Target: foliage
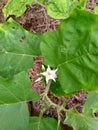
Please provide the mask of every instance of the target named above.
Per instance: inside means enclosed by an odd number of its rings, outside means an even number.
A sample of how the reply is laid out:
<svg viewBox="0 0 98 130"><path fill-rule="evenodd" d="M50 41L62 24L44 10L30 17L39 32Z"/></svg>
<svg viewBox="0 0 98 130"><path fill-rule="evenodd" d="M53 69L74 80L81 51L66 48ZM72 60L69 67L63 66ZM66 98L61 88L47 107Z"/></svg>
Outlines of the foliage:
<svg viewBox="0 0 98 130"><path fill-rule="evenodd" d="M92 111L92 113L98 112L98 101L97 103L98 99L98 93L96 92L89 92L87 99L87 100L83 109L83 112L87 113L85 112L90 111Z"/></svg>
<svg viewBox="0 0 98 130"><path fill-rule="evenodd" d="M31 129L40 130L49 129L54 130L61 129L57 126L59 126L61 119L60 115L62 111L66 113L66 117L63 124L68 124L72 126L74 130L97 130L98 126L98 118L95 118L94 113L98 111L98 79L97 81L98 73L98 42L97 38L98 34L98 16L83 9L86 4L86 0L80 0L79 2L76 0L32 0L24 1L20 0L12 1L14 0L9 0L3 10L6 19L10 15L14 15L17 17L23 14L26 8L27 3L31 5L34 2L38 2L46 8L49 15L55 18L63 19L57 31L48 32L44 34L35 33L27 31L16 22L11 19L0 25L0 130L33 130ZM33 66L33 57L42 55L44 59L44 63L45 67L50 66L52 71L57 70L53 73L54 83L51 79L47 82L45 92L41 95L40 95L30 89L32 85L27 73L29 69ZM59 105L52 102L48 96L49 89L54 94L58 96L68 96L81 90L85 90L88 92L88 96L81 114L74 109L67 110L65 107L66 103ZM58 122L51 117L44 118L40 114L39 117L31 117L30 118L27 103L29 100L34 102L39 101L40 97L42 98L41 114L50 106L57 111L58 118ZM47 75L51 76L47 69ZM41 75L40 79L43 77Z"/></svg>
<svg viewBox="0 0 98 130"><path fill-rule="evenodd" d="M29 130L35 129L36 130L36 129L43 130L51 130L49 129L53 130L57 130L57 123L55 119L51 118L47 117L49 118L41 118L43 119L36 117L30 117L30 119ZM39 124L40 124L40 125L39 126ZM58 130L59 130L59 129L58 128Z"/></svg>
<svg viewBox="0 0 98 130"><path fill-rule="evenodd" d="M41 51L44 58L45 62L46 65L50 65L52 67L58 68L58 81L60 82L61 88L65 93L66 94L71 94L79 90L83 90L94 91L94 90L98 91L98 79L97 81L98 73L98 67L97 69L98 62L97 57L98 59L98 51L96 50L98 47L98 42L97 38L98 32L97 28L98 24L98 17L95 15L87 11L75 10L67 20L63 20L57 32L48 32L43 35L43 39L41 43Z"/></svg>
<svg viewBox="0 0 98 130"><path fill-rule="evenodd" d="M97 5L94 9L94 11L97 15L98 13L98 7Z"/></svg>
<svg viewBox="0 0 98 130"><path fill-rule="evenodd" d="M66 113L66 118L64 123L69 124L71 124L72 125L74 130L97 130L98 128L98 119L93 117L93 116L90 112L85 114L86 113L80 114L74 110L70 110L70 111Z"/></svg>
<svg viewBox="0 0 98 130"><path fill-rule="evenodd" d="M86 5L86 0L80 0L77 7L80 8L80 9L85 7Z"/></svg>
<svg viewBox="0 0 98 130"><path fill-rule="evenodd" d="M29 1L25 0L14 0L16 1L12 0L8 0L8 3L6 5L3 10L5 15L5 19L6 18L10 15L16 15L17 17L22 15L26 9L26 6L27 4L30 5L35 1L33 0L27 0Z"/></svg>
<svg viewBox="0 0 98 130"><path fill-rule="evenodd" d="M32 67L33 63L33 57L37 55L40 55L40 46L41 36L42 35L29 32L24 29L17 23L12 20L9 21L3 24L0 24L0 61L3 61L0 64L0 75L5 77L13 75L25 70L25 71Z"/></svg>
<svg viewBox="0 0 98 130"><path fill-rule="evenodd" d="M47 7L47 13L52 17L58 19L64 19L68 17L74 8L76 8L77 4L77 1L76 3L77 0L72 0L74 1L70 0L53 0L51 1L50 1Z"/></svg>
<svg viewBox="0 0 98 130"><path fill-rule="evenodd" d="M15 104L10 104L0 105L0 130L12 130L10 129L15 130L28 130L29 120L29 116L28 109L26 103L19 103Z"/></svg>
<svg viewBox="0 0 98 130"><path fill-rule="evenodd" d="M3 11L5 15L5 19L6 18L10 15L16 15L18 17L22 15L26 9L26 5L31 5L32 3L36 3L35 2L40 4L46 8L47 10L48 15L49 15L54 18L59 19L64 19L70 16L71 12L76 8L83 8L85 6L86 2L86 0L79 0L81 1L75 0L27 0L29 1L25 0L9 0L5 7L4 7Z"/></svg>
<svg viewBox="0 0 98 130"><path fill-rule="evenodd" d="M50 1L52 0L35 0L35 2L36 2L43 5L49 2Z"/></svg>
<svg viewBox="0 0 98 130"><path fill-rule="evenodd" d="M66 114L66 118L64 122L66 124L71 124L73 126L74 130L97 130L98 128L98 118L94 118L94 113L97 112L98 112L98 101L97 103L98 99L98 93L94 92L89 92L87 100L82 111L82 114L80 114L75 110L73 109L67 112ZM78 120L78 124L77 122Z"/></svg>
<svg viewBox="0 0 98 130"><path fill-rule="evenodd" d="M81 8L85 7L86 3L86 0L79 0L81 1L75 0L38 0L38 2L40 2L44 5L46 6L47 11L48 15L54 18L59 19L64 19L70 16L71 12L76 8ZM46 3L48 4L45 4Z"/></svg>
<svg viewBox="0 0 98 130"><path fill-rule="evenodd" d="M12 77L5 79L1 77L0 78L0 130L8 130L12 129L17 130L27 130L29 123L29 114L28 109L26 103L28 101L32 100L36 101L39 100L39 95L36 93L30 90L31 84L30 80L27 75L26 72L22 72Z"/></svg>

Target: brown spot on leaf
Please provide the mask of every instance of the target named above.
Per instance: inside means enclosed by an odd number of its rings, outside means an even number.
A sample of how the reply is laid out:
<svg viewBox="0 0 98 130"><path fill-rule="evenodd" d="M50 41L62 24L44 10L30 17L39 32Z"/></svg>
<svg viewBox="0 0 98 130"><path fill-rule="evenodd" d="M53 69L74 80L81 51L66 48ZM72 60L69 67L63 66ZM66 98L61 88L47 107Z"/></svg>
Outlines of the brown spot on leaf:
<svg viewBox="0 0 98 130"><path fill-rule="evenodd" d="M20 40L20 42L22 42L26 41L26 37L24 36L22 36Z"/></svg>

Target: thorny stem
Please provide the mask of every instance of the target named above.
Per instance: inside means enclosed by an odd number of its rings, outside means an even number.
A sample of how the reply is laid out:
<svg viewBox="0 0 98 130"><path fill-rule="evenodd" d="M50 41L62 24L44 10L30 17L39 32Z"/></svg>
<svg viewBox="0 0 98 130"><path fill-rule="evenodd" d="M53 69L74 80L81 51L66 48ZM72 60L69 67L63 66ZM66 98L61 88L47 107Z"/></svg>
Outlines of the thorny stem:
<svg viewBox="0 0 98 130"><path fill-rule="evenodd" d="M57 109L58 119L58 127L59 129L61 119L60 115L60 111L58 107Z"/></svg>
<svg viewBox="0 0 98 130"><path fill-rule="evenodd" d="M53 106L57 108L58 106L58 105L52 102L48 96L48 94L52 80L49 80L49 81L46 87L45 91L42 95L42 100L44 101L45 99L48 103L49 104L51 105L49 106Z"/></svg>
<svg viewBox="0 0 98 130"><path fill-rule="evenodd" d="M42 101L46 101L47 103L47 105L57 107L57 105L51 101L49 97L48 98L48 94L50 87L52 79L51 81L50 79L46 87L45 92L41 95L42 97Z"/></svg>
<svg viewBox="0 0 98 130"><path fill-rule="evenodd" d="M58 118L58 127L59 127L61 119L60 114L61 111L63 110L65 112L69 110L65 109L63 105L59 106L61 105L56 104L53 102L51 100L48 96L48 94L52 80L49 80L49 81L46 87L45 91L42 95L41 94L43 103L45 103L45 101L48 106L52 106L57 110Z"/></svg>
<svg viewBox="0 0 98 130"><path fill-rule="evenodd" d="M45 92L41 95L42 97L43 102L45 100L48 102L46 103L51 105L49 106L52 106L56 108L60 111L62 110L67 111L64 107L56 104L52 102L48 96L48 94L52 80L49 80L49 81L46 87Z"/></svg>
<svg viewBox="0 0 98 130"><path fill-rule="evenodd" d="M40 125L42 114L41 112L40 112L38 124L38 130L40 130Z"/></svg>

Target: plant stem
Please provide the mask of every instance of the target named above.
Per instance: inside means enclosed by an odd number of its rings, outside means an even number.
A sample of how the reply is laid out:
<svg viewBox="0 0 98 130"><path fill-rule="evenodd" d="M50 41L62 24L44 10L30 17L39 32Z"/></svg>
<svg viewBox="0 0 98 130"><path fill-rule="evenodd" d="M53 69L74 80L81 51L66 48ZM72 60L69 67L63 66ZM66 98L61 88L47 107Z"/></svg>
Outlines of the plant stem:
<svg viewBox="0 0 98 130"><path fill-rule="evenodd" d="M52 80L49 80L49 81L46 87L45 94L47 95L49 91Z"/></svg>

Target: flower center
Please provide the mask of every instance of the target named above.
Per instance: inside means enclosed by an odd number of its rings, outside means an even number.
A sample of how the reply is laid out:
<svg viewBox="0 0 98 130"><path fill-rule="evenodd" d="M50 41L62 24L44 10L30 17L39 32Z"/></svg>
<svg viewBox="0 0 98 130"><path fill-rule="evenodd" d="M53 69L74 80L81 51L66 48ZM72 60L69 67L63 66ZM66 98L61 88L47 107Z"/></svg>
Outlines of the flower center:
<svg viewBox="0 0 98 130"><path fill-rule="evenodd" d="M48 72L48 76L52 75L51 74L51 72Z"/></svg>

